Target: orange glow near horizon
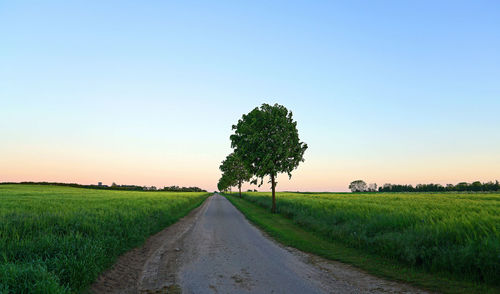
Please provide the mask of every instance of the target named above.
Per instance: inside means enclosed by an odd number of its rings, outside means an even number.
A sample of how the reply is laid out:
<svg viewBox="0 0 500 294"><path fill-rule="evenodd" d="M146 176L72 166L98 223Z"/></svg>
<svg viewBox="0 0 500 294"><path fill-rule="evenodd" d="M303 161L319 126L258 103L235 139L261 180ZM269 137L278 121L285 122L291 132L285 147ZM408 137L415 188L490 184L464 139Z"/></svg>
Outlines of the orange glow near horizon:
<svg viewBox="0 0 500 294"><path fill-rule="evenodd" d="M197 186L210 191L216 190L216 184L220 175L218 168L219 161L208 154L192 157L188 160L177 158L146 158L118 157L90 154L85 156L62 151L54 152L47 150L36 153L19 150L17 156L14 151L9 158L5 157L0 159L0 182L38 181L61 182L87 184L106 183L129 184L161 187L174 185L183 186ZM475 157L468 162L440 161L428 166L425 162L409 161L398 163L383 162L357 163L316 158L312 155L293 172L290 181L287 175L281 174L278 178L277 191L346 191L350 182L359 178L369 183L376 183L380 186L386 183L401 184L436 183L444 184L449 183L455 184L463 181L470 182L478 180L484 182L498 180L498 171L495 167L500 165L499 161L484 165L488 158L480 161ZM261 191L269 191L269 185L266 180L261 187L245 184L242 189L257 189Z"/></svg>

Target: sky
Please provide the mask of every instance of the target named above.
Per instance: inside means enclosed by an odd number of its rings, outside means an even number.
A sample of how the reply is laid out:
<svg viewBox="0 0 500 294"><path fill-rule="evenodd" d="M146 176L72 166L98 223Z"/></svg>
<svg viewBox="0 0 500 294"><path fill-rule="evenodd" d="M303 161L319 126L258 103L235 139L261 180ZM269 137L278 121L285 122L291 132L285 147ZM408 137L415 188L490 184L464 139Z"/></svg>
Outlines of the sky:
<svg viewBox="0 0 500 294"><path fill-rule="evenodd" d="M500 1L143 1L0 1L0 181L44 181L167 186L197 186L214 191L220 175L219 164L231 152L230 141L231 127L243 114L264 103L279 103L291 110L298 125L300 139L308 144L304 162L295 170L291 179L285 175L278 178L277 191L346 191L350 182L359 179L378 184L454 183L500 179ZM271 188L265 184L256 189L266 191Z"/></svg>

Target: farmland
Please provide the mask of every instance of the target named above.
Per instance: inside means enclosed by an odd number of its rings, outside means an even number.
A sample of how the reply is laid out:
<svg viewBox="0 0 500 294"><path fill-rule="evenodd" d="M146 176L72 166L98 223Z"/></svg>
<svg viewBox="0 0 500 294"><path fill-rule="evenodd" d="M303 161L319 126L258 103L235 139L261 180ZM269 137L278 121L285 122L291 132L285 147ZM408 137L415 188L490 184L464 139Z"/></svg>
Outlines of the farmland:
<svg viewBox="0 0 500 294"><path fill-rule="evenodd" d="M0 293L65 293L78 292L87 288L103 270L111 266L119 255L143 243L146 238L173 223L203 202L209 194L205 193L107 191L53 186L10 185L0 185Z"/></svg>
<svg viewBox="0 0 500 294"><path fill-rule="evenodd" d="M380 256L412 268L416 268L431 273L443 273L456 279L498 286L500 273L500 193L392 193L362 194L324 193L319 194L301 193L277 193L278 213L290 219L295 223L323 239L341 243L350 248L356 248L373 255ZM270 193L244 193L242 198L270 210L272 204Z"/></svg>

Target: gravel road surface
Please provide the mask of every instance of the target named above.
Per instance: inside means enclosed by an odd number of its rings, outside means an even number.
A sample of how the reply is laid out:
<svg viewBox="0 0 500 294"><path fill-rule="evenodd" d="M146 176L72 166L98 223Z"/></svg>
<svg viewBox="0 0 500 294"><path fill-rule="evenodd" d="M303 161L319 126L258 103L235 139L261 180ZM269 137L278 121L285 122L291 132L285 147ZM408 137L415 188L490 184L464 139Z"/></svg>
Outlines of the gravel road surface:
<svg viewBox="0 0 500 294"><path fill-rule="evenodd" d="M96 293L302 293L427 293L410 286L374 277L348 265L323 259L319 257L277 244L247 221L243 215L224 197L214 194L202 205L180 221L149 239L143 247L132 250L120 258L114 267L102 275L90 290Z"/></svg>

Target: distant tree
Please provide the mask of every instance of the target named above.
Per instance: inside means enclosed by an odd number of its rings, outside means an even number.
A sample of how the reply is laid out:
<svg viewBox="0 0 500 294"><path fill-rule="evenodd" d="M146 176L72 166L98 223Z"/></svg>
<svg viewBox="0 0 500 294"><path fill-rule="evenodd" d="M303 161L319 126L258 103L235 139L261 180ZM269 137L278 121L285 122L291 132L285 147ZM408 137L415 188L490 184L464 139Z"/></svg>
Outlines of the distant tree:
<svg viewBox="0 0 500 294"><path fill-rule="evenodd" d="M377 190L377 185L376 183L372 183L368 185L368 191L371 192L376 192Z"/></svg>
<svg viewBox="0 0 500 294"><path fill-rule="evenodd" d="M444 186L440 184L419 184L414 187L411 185L401 185L385 184L377 190L380 192L434 192L457 191L462 191L460 192L469 191L475 192L488 191L496 191L500 190L500 184L497 179L497 181L493 182L492 181L483 183L476 181L470 184L466 182L461 182L455 185L451 184L447 184Z"/></svg>
<svg viewBox="0 0 500 294"><path fill-rule="evenodd" d="M457 191L467 191L469 186L469 184L465 182L462 182L458 183L455 187Z"/></svg>
<svg viewBox="0 0 500 294"><path fill-rule="evenodd" d="M392 185L390 183L386 183L381 187L379 187L379 192L390 192L392 189Z"/></svg>
<svg viewBox="0 0 500 294"><path fill-rule="evenodd" d="M20 184L43 185L49 185L64 186L73 187L94 189L105 190L115 190L138 191L147 191L151 190L146 186L128 185L118 185L114 182L112 186L103 185L99 186L100 185L84 185L73 183L44 182L20 182L18 183L8 183L11 184ZM190 187L188 188L184 187L180 188L177 186L172 186L177 188L175 191L184 192L205 192L207 191L197 187ZM162 191L174 191L168 189L166 186ZM6 183L0 183L1 184L8 184Z"/></svg>
<svg viewBox="0 0 500 294"><path fill-rule="evenodd" d="M235 185L238 187L240 199L242 197L241 192L242 183L248 181L252 178L252 174L248 170L244 164L241 159L237 154L233 152L233 153L229 154L219 167L222 172L233 180L230 182L231 186Z"/></svg>
<svg viewBox="0 0 500 294"><path fill-rule="evenodd" d="M225 192L229 190L232 185L234 185L234 179L230 178L228 174L224 174L224 172L219 180L217 187L218 186L219 191Z"/></svg>
<svg viewBox="0 0 500 294"><path fill-rule="evenodd" d="M357 180L350 183L349 188L352 192L364 192L368 190L368 187L366 183L362 180Z"/></svg>
<svg viewBox="0 0 500 294"><path fill-rule="evenodd" d="M279 173L287 173L290 179L292 170L297 168L300 163L304 161L303 155L308 145L300 141L296 123L293 119L292 112L282 105L274 104L273 106L266 104L262 104L262 106L256 108L241 118L236 125L233 125L234 134L230 136L232 146L240 157L249 171L257 178L254 182L255 184L260 177L260 187L265 176L269 176L272 190L272 205L271 212L276 213L276 199L275 194L276 184L276 178Z"/></svg>
<svg viewBox="0 0 500 294"><path fill-rule="evenodd" d="M219 181L217 185L217 188L219 192L224 192L226 188L222 183L220 178Z"/></svg>
<svg viewBox="0 0 500 294"><path fill-rule="evenodd" d="M474 191L480 191L482 190L482 186L481 182L477 181L473 182L470 186L471 190Z"/></svg>
<svg viewBox="0 0 500 294"><path fill-rule="evenodd" d="M204 190L198 187L187 187L171 186L169 187L165 186L162 190L162 191L179 192L206 192L206 190Z"/></svg>
<svg viewBox="0 0 500 294"><path fill-rule="evenodd" d="M435 184L432 183L428 184L419 184L415 187L415 191L420 192L440 192L445 191L445 187L439 184Z"/></svg>

